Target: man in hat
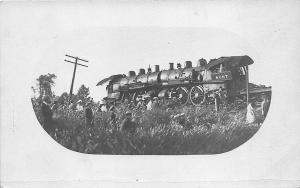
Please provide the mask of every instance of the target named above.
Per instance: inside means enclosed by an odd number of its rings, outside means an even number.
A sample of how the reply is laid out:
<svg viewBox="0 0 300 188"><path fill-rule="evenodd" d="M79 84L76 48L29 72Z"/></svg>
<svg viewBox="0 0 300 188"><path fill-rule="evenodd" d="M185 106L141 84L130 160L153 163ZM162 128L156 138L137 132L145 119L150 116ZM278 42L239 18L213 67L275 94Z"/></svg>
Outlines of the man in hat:
<svg viewBox="0 0 300 188"><path fill-rule="evenodd" d="M111 105L109 109L110 113L110 123L115 123L117 119L117 116L115 112L115 106L112 105L112 107Z"/></svg>
<svg viewBox="0 0 300 188"><path fill-rule="evenodd" d="M77 103L75 101L71 100L70 102L69 109L73 111L76 111L77 107Z"/></svg>
<svg viewBox="0 0 300 188"><path fill-rule="evenodd" d="M80 100L78 100L77 103L76 110L79 111L83 111L82 101Z"/></svg>
<svg viewBox="0 0 300 188"><path fill-rule="evenodd" d="M43 127L48 134L50 134L54 132L55 131L55 127L54 122L52 117L53 113L50 106L51 102L51 100L49 96L44 96L43 99L41 108L41 112L43 117Z"/></svg>
<svg viewBox="0 0 300 188"><path fill-rule="evenodd" d="M102 99L100 102L98 109L98 112L106 112L107 110L107 105L106 101Z"/></svg>
<svg viewBox="0 0 300 188"><path fill-rule="evenodd" d="M132 119L132 113L129 111L127 111L125 115L126 116L124 120L122 121L121 126L121 130L125 132L128 132L132 134L135 133L137 126L137 125Z"/></svg>
<svg viewBox="0 0 300 188"><path fill-rule="evenodd" d="M227 91L221 87L220 87L218 91L218 93L220 100L221 104L224 104L222 105L227 106L228 102L228 100Z"/></svg>
<svg viewBox="0 0 300 188"><path fill-rule="evenodd" d="M58 109L60 105L59 103L59 99L60 98L56 97L55 96L53 104L51 108L52 111L54 111Z"/></svg>
<svg viewBox="0 0 300 188"><path fill-rule="evenodd" d="M159 105L158 97L154 97L153 99L152 108L157 108Z"/></svg>
<svg viewBox="0 0 300 188"><path fill-rule="evenodd" d="M129 103L128 108L132 110L136 109L135 108L135 104L134 100L131 100Z"/></svg>
<svg viewBox="0 0 300 188"><path fill-rule="evenodd" d="M128 106L129 105L129 101L128 98L125 98L123 104L124 106Z"/></svg>
<svg viewBox="0 0 300 188"><path fill-rule="evenodd" d="M148 100L148 104L147 102L146 109L148 110L152 110L152 105L153 103L151 98L149 96Z"/></svg>
<svg viewBox="0 0 300 188"><path fill-rule="evenodd" d="M136 100L137 102L136 108L139 109L143 108L142 107L142 102L143 104L142 99L142 97L140 96L138 96Z"/></svg>
<svg viewBox="0 0 300 188"><path fill-rule="evenodd" d="M87 105L86 109L85 110L86 126L89 127L93 127L93 123L94 115L92 108L92 104L90 101Z"/></svg>
<svg viewBox="0 0 300 188"><path fill-rule="evenodd" d="M141 97L139 108L139 109L144 111L145 109L146 111L146 99L143 97Z"/></svg>
<svg viewBox="0 0 300 188"><path fill-rule="evenodd" d="M261 104L261 111L263 118L265 118L268 112L270 104L270 102L267 96L265 94L263 97L263 100Z"/></svg>
<svg viewBox="0 0 300 188"><path fill-rule="evenodd" d="M176 97L172 97L172 99L170 99L168 104L168 108L173 109L178 105L178 102Z"/></svg>
<svg viewBox="0 0 300 188"><path fill-rule="evenodd" d="M52 112L52 118L54 122L58 124L58 120L59 120L61 116L60 111L63 110L63 107L61 103L59 103L59 99L57 98L55 98L53 104L51 108ZM61 122L60 123L61 125Z"/></svg>

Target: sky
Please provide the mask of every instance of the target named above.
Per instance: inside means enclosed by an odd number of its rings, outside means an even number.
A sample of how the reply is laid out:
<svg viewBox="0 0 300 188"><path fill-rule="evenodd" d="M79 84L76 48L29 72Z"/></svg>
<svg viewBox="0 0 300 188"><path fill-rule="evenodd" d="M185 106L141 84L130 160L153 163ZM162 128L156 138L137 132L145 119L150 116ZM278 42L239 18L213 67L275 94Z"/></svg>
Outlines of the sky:
<svg viewBox="0 0 300 188"><path fill-rule="evenodd" d="M250 68L250 81L259 84L270 84L263 74L269 63L259 61L259 52L244 39L240 37L236 34L220 28L200 27L152 27L97 27L86 29L80 29L70 32L64 33L55 37L53 41L42 55L40 62L35 68L34 73L36 78L42 74L53 73L58 76L55 82L54 91L57 96L65 91L69 92L71 83L74 65L70 63L65 62L64 59L73 60L64 56L67 54L84 59L90 62L80 62L89 66L87 68L78 65L75 80L73 93L76 93L79 87L83 84L89 87L91 96L97 101L105 97L106 93L105 86L95 86L100 80L114 74L126 74L131 70L137 71L141 68L148 68L149 64L152 70L157 63L161 69L168 69L169 62L179 63L183 63L188 60L192 61L195 67L197 59L203 58L207 59L218 58L222 56L230 56L249 55L255 62Z"/></svg>

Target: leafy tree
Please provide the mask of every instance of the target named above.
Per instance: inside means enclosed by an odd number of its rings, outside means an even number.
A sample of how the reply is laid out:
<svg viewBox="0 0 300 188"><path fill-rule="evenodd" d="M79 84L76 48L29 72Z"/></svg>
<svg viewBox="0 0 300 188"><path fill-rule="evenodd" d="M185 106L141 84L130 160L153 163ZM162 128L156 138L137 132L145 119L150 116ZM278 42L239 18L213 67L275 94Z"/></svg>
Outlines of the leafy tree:
<svg viewBox="0 0 300 188"><path fill-rule="evenodd" d="M57 77L55 74L51 74L49 73L45 75L40 75L38 79L37 77L38 86L39 98L42 98L44 96L48 96L53 97L54 93L52 91L52 86L56 85L55 84L54 79L58 78Z"/></svg>
<svg viewBox="0 0 300 188"><path fill-rule="evenodd" d="M61 94L59 98L59 102L62 103L67 104L68 103L69 95L67 92L65 92Z"/></svg>
<svg viewBox="0 0 300 188"><path fill-rule="evenodd" d="M89 97L90 93L89 88L84 85L81 85L81 86L78 90L76 97L77 101L80 100L81 100L83 105L85 105L92 99Z"/></svg>

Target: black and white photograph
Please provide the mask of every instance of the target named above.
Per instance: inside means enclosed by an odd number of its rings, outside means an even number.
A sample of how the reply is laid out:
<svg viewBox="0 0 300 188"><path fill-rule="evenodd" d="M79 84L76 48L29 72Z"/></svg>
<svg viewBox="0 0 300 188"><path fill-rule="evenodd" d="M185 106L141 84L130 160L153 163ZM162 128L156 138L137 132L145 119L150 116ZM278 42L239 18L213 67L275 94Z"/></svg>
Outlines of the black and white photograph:
<svg viewBox="0 0 300 188"><path fill-rule="evenodd" d="M300 2L296 0L284 1L187 1L155 0L151 1L119 0L102 1L36 1L10 2L4 1L0 3L0 97L1 101L0 158L0 187L179 187L300 187L300 129L299 90L300 75L299 63L300 33Z"/></svg>
<svg viewBox="0 0 300 188"><path fill-rule="evenodd" d="M42 127L52 138L65 147L74 151L93 154L156 155L216 154L229 151L244 143L254 135L262 125L271 103L271 86L263 84L267 82L259 72L254 72L265 62L255 62L251 57L245 54L252 52L239 47L243 43L224 31L215 31L211 29L189 28L121 27L123 28L101 28L95 31L82 32L73 35L74 41L65 38L51 55L42 67L43 72L36 77L36 85L32 86L33 95L31 99L36 116ZM63 53L75 51L83 55L79 57Z"/></svg>

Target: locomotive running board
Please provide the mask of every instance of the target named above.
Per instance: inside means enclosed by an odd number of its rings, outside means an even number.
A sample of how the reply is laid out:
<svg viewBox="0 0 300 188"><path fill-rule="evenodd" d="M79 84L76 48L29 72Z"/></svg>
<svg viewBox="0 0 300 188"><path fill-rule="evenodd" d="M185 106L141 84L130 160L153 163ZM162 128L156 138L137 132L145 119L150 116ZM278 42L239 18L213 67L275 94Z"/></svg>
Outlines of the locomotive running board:
<svg viewBox="0 0 300 188"><path fill-rule="evenodd" d="M127 89L132 90L144 88L150 87L153 85L149 85L143 84L141 85L137 85L129 86L129 88Z"/></svg>
<svg viewBox="0 0 300 188"><path fill-rule="evenodd" d="M260 93L266 93L271 92L272 87L271 89L271 87L267 87L265 88L253 88L249 89L249 93L251 94ZM246 94L246 91L240 91L239 94Z"/></svg>

